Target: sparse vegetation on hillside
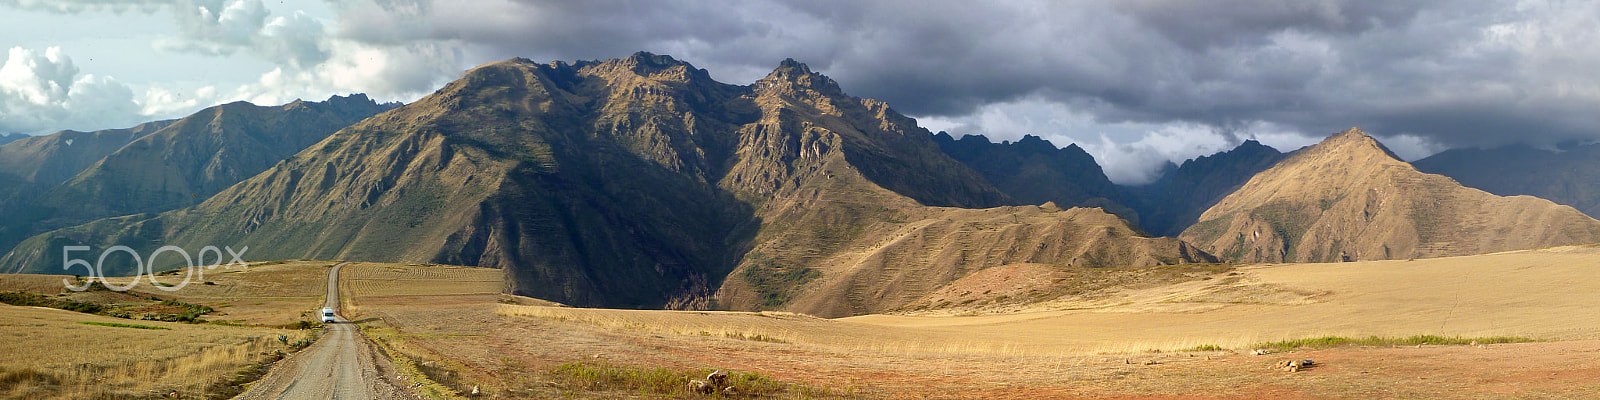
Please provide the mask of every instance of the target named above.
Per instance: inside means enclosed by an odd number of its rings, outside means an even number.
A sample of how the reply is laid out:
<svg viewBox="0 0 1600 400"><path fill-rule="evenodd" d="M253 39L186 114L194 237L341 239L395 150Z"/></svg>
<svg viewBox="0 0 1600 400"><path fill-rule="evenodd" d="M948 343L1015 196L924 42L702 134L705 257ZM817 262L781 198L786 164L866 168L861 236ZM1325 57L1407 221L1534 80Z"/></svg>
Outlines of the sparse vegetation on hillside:
<svg viewBox="0 0 1600 400"><path fill-rule="evenodd" d="M793 292L812 280L821 276L820 272L804 267L781 267L766 261L759 259L744 270L742 277L759 296L761 307L768 309L778 308L789 302L793 296Z"/></svg>
<svg viewBox="0 0 1600 400"><path fill-rule="evenodd" d="M1250 216L1265 221L1271 228L1275 237L1282 241L1282 249L1275 249L1281 251L1281 259L1288 260L1295 260L1295 250L1307 228L1314 219L1298 206L1287 201L1272 201L1252 210Z"/></svg>
<svg viewBox="0 0 1600 400"><path fill-rule="evenodd" d="M1192 234L1192 237L1198 242L1209 242L1214 241L1222 235L1227 232L1228 225L1231 214L1220 217L1199 222L1189 227L1187 232Z"/></svg>

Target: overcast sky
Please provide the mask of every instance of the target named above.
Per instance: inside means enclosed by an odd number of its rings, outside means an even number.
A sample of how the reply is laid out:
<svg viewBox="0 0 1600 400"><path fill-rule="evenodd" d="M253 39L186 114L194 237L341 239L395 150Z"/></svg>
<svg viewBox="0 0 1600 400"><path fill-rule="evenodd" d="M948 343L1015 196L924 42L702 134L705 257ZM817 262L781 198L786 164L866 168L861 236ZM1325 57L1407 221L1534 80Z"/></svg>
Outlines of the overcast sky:
<svg viewBox="0 0 1600 400"><path fill-rule="evenodd" d="M986 135L998 141L1034 134L1058 144L1077 143L1091 152L1119 184L1148 181L1162 164L1225 150L1250 137L1288 151L1350 126L1362 127L1409 160L1452 147L1600 139L1600 8L1596 2L1492 1L1041 1L989 2L674 1L366 0L323 2L308 0L199 0L95 1L0 0L0 132L42 133L122 127L153 119L180 117L207 106L240 99L267 105L360 92L382 101L413 101L478 64L520 56L540 61L619 58L643 50L687 60L726 83L750 84L790 56L837 80L851 95L881 99L935 131Z"/></svg>

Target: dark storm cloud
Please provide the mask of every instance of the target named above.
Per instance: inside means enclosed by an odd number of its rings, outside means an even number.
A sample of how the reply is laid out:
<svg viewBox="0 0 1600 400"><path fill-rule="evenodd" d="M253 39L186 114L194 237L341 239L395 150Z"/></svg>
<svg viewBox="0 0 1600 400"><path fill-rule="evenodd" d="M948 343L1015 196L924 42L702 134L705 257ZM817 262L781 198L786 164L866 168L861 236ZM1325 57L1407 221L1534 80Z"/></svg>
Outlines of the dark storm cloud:
<svg viewBox="0 0 1600 400"><path fill-rule="evenodd" d="M1036 99L1066 105L1103 123L1199 123L1224 132L1262 122L1320 135L1355 125L1381 135L1417 135L1445 145L1486 145L1518 140L1545 141L1597 137L1600 126L1600 79L1588 72L1600 69L1600 5L1563 3L1326 1L1199 1L1136 0L1114 1L964 3L912 1L676 2L399 1L346 7L338 26L341 37L376 43L428 39L466 42L483 61L521 56L547 60L612 58L643 50L675 55L734 83L747 83L790 56L838 79L854 95L883 99L909 115L960 117L997 102Z"/></svg>

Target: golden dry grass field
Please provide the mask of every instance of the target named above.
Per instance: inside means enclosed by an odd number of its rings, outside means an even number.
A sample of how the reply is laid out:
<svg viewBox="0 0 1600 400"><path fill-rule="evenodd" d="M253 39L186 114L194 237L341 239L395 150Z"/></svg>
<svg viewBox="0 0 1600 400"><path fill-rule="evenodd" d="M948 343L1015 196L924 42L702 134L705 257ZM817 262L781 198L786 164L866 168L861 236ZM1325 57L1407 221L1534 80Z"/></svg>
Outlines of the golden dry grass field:
<svg viewBox="0 0 1600 400"><path fill-rule="evenodd" d="M652 396L648 393L578 390L563 385L547 371L572 363L678 369L719 368L751 372L813 388L776 397L920 398L1600 398L1600 296L1600 248L1588 246L1409 261L1240 266L1157 286L1135 285L1002 310L975 307L952 315L873 315L827 320L798 314L586 309L534 304L535 300L495 294L488 281L494 271L480 271L484 286L472 291L457 283L402 289L435 281L412 279L404 286L361 284L362 276L418 274L422 272L373 266L353 275L350 294L366 318L383 321L385 339L403 343L408 359L441 367L433 373L456 388L481 387L495 398ZM1539 340L1531 343L1460 345L1398 345L1404 341L1250 355L1258 343L1329 336L1360 338L1426 335L1474 337L1516 336ZM1294 374L1275 369L1275 362L1302 358L1318 360L1317 366ZM472 271L444 270L462 277Z"/></svg>
<svg viewBox="0 0 1600 400"><path fill-rule="evenodd" d="M277 339L279 335L287 335L290 342L304 338L308 332L275 329L129 320L48 308L0 305L0 337L6 344L0 354L0 397L25 399L56 398L98 398L102 396L141 398L163 396L174 393L184 396L194 396L216 391L214 385L261 359L263 352L286 350L287 345ZM85 322L134 325L159 328L155 329L85 324Z"/></svg>
<svg viewBox="0 0 1600 400"><path fill-rule="evenodd" d="M75 293L65 290L62 280L70 276L0 274L0 292L30 292L54 298L113 306L152 302L142 295L209 306L217 310L201 318L244 326L153 321L109 317L50 308L0 305L0 336L8 343L0 351L0 397L25 399L48 398L153 398L176 394L182 398L206 398L228 393L240 374L248 374L258 363L275 359L275 352L292 350L289 344L310 337L312 330L270 328L312 319L304 314L321 304L328 262L259 262L246 269L211 269L178 290L166 293L144 280L128 294L102 290ZM182 276L159 276L162 283L177 284ZM121 286L133 278L109 278L110 285Z"/></svg>
<svg viewBox="0 0 1600 400"><path fill-rule="evenodd" d="M1344 263L1249 265L1207 280L1197 280L1159 287L1127 291L1093 299L1035 305L1044 311L961 317L874 315L846 318L839 321L889 328L910 328L1026 348L1029 353L1052 352L1171 350L1207 345L1238 348L1261 342L1320 336L1406 336L1424 334L1447 336L1525 336L1540 339L1600 339L1600 264L1600 247L1566 247L1449 258Z"/></svg>

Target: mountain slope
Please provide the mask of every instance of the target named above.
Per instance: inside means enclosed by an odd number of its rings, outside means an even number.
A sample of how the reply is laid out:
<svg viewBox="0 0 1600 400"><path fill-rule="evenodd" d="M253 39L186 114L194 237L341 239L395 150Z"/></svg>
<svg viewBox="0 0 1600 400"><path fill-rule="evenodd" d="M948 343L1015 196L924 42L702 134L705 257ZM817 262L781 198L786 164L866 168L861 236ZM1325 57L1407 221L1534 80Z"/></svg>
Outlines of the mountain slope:
<svg viewBox="0 0 1600 400"><path fill-rule="evenodd" d="M1060 209L1053 204L974 209L836 203L837 207L811 208L783 216L777 229L764 230L762 238L719 292L718 301L738 309L780 309L827 317L880 313L904 306L950 282L991 267L1017 263L1039 263L1093 267L1145 266L1218 261L1213 257L1174 238L1148 238L1119 217L1091 208ZM856 224L834 228L828 221L855 220ZM836 201L826 194L813 201ZM781 226L808 226L812 228L785 229Z"/></svg>
<svg viewBox="0 0 1600 400"><path fill-rule="evenodd" d="M83 132L67 130L47 135L22 138L0 146L0 174L8 174L23 181L52 186L61 183L94 164L98 160L116 151L136 139L172 124L177 120L167 120L146 123L130 128Z"/></svg>
<svg viewBox="0 0 1600 400"><path fill-rule="evenodd" d="M19 133L8 133L6 134L0 134L0 145L2 145L18 140L25 138L31 137L30 135Z"/></svg>
<svg viewBox="0 0 1600 400"><path fill-rule="evenodd" d="M1600 223L1569 207L1528 196L1500 197L1478 190L1467 188L1446 177L1418 172L1363 132L1353 128L1297 152L1255 177L1202 214L1198 223L1184 231L1180 237L1227 260L1245 262L1330 262L1344 260L1398 259L1463 255L1573 244L1600 242Z"/></svg>
<svg viewBox="0 0 1600 400"><path fill-rule="evenodd" d="M92 165L98 160L116 151L135 139L170 125L174 120L145 123L131 128L103 130L90 132L62 131L49 135L24 137L0 146L0 249L8 249L20 240L46 230L36 226L40 219L52 212L38 202L42 194Z"/></svg>
<svg viewBox="0 0 1600 400"><path fill-rule="evenodd" d="M1060 149L1038 136L1027 135L1015 142L993 143L981 135L967 135L957 140L945 132L934 135L934 140L945 153L978 172L987 180L1019 204L1037 205L1052 202L1064 207L1099 207L1139 225L1141 216L1127 205L1134 202L1131 195L1108 179L1093 157L1074 143Z"/></svg>
<svg viewBox="0 0 1600 400"><path fill-rule="evenodd" d="M939 206L988 207L1012 201L970 169L941 153L928 132L879 101L845 96L835 82L790 59L752 86L734 86L711 81L707 72L670 57L639 53L627 58L598 62L540 64L518 58L477 67L428 97L352 125L195 206L158 215L135 215L102 220L33 237L0 260L5 270L38 270L61 265L57 249L66 244L129 245L146 253L158 243L196 249L206 245L248 247L251 260L304 258L465 264L505 269L515 293L587 306L817 310L830 316L896 307L924 286L907 287L905 296L860 297L926 271L944 271L929 280L947 280L1006 259L1108 266L1208 260L1176 240L1142 238L1114 216L1087 209L1047 212L1037 206L975 210ZM873 262L870 255L906 253L889 235L921 229L938 248L960 247L962 256L929 261L907 255L904 262ZM1038 245L1036 237L1073 236L1074 244ZM999 227L1011 233L997 240L982 232Z"/></svg>
<svg viewBox="0 0 1600 400"><path fill-rule="evenodd" d="M1140 201L1132 202L1140 216L1139 225L1146 231L1158 236L1177 236L1185 229L1197 222L1201 214L1258 173L1271 167L1287 156L1277 150L1253 140L1247 140L1234 149L1224 152L1192 159L1169 171L1151 184L1131 188Z"/></svg>
<svg viewBox="0 0 1600 400"><path fill-rule="evenodd" d="M45 195L43 201L53 212L53 217L81 223L91 219L145 212L160 212L192 205L238 182L264 171L279 161L319 141L337 130L398 105L381 105L360 94L347 97L334 96L324 102L297 101L282 106L262 107L241 101L207 108L133 141L105 157Z"/></svg>
<svg viewBox="0 0 1600 400"><path fill-rule="evenodd" d="M740 165L791 165L784 168L757 168L768 171L796 171L757 203L756 215L763 223L745 257L716 293L718 305L736 309L781 309L831 317L878 312L898 307L952 280L987 267L1023 261L1100 266L1144 265L1214 260L1176 240L1144 238L1124 221L1097 209L1073 209L1062 212L1055 205L1002 207L979 210L922 206L927 203L882 184L869 172L883 169L852 155L859 143L869 143L877 149L900 148L903 156L879 159L882 164L901 165L903 177L920 170L959 178L958 183L983 182L982 178L938 151L932 135L878 101L841 95L831 80L789 60L756 85L756 103L768 117L756 122L743 137L761 140L741 147L743 154L759 156L741 161ZM740 188L739 177L748 175L739 166L723 185ZM957 193L946 184L918 184L926 190ZM883 146L884 137L899 142L895 147Z"/></svg>
<svg viewBox="0 0 1600 400"><path fill-rule="evenodd" d="M138 213L166 211L192 205L237 182L254 175L333 132L396 105L380 105L361 95L346 97L335 96L324 103L299 101L278 107L262 107L240 102L211 107L181 119L148 123L134 128L83 133L69 131L20 141L0 147L0 163L16 165L8 170L21 172L20 176L0 176L0 185L12 188L0 204L5 216L0 222L0 248L9 249L29 236L102 218Z"/></svg>
<svg viewBox="0 0 1600 400"><path fill-rule="evenodd" d="M1412 162L1420 171L1448 176L1467 186L1484 190L1499 195L1529 195L1547 199L1560 204L1570 205L1592 217L1600 217L1600 144L1562 146L1555 150L1538 149L1522 145L1509 146L1490 149L1452 149Z"/></svg>

